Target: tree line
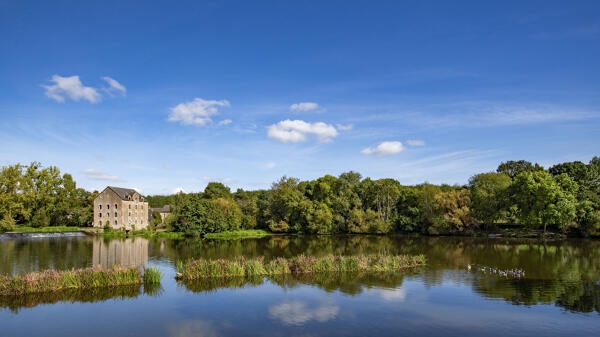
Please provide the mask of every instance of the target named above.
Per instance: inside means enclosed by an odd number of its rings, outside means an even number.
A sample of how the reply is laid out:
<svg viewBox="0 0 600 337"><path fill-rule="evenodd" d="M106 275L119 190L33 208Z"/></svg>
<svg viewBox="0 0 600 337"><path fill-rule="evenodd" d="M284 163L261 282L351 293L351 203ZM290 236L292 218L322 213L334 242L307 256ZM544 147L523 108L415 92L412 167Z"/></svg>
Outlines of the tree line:
<svg viewBox="0 0 600 337"><path fill-rule="evenodd" d="M384 234L395 232L437 235L470 234L483 230L495 230L498 226L515 225L546 231L558 231L585 236L600 235L600 157L594 157L588 164L578 161L558 164L546 169L537 164L522 160L502 162L495 172L477 174L470 178L467 185L459 186L424 184L407 186L394 179L378 179L364 178L357 172L347 172L338 176L326 175L314 180L306 181L284 176L267 190L246 191L239 189L234 192L220 182L210 182L203 192L162 196L146 196L152 208L170 204L173 212L166 220L169 230L183 232L190 236L240 229L265 229L280 233L324 234L345 233L365 233ZM77 187L70 174L61 175L56 167L43 168L36 162L29 165L16 165L3 167L0 173L0 231L23 225L38 227L58 225L86 226L92 224L93 200L97 194Z"/></svg>
<svg viewBox="0 0 600 337"><path fill-rule="evenodd" d="M90 226L93 220L93 201L98 192L89 192L82 188L78 188L75 182L70 174L61 174L59 168L52 166L44 168L39 162L34 162L29 165L23 165L19 164L2 167L0 174L0 232L12 230L18 226L44 227L49 226Z"/></svg>
<svg viewBox="0 0 600 337"><path fill-rule="evenodd" d="M367 233L384 234L393 232L418 233L433 235L470 234L482 230L491 230L504 225L518 225L534 229L558 231L586 236L600 235L600 158L594 157L587 165L579 161L557 164L546 170L539 165L522 160L502 162L495 172L477 174L470 178L468 184L463 186L437 185L426 183L414 186L406 186L394 179L363 179L359 173L349 172L337 176L327 175L311 181L303 181L285 176L273 184L270 190L246 191L239 189L234 192L221 183L209 183L203 193L180 194L166 197L148 197L151 203L157 198L172 205L174 211L167 221L170 228L194 236L230 230L259 228L281 233L325 234L344 233Z"/></svg>

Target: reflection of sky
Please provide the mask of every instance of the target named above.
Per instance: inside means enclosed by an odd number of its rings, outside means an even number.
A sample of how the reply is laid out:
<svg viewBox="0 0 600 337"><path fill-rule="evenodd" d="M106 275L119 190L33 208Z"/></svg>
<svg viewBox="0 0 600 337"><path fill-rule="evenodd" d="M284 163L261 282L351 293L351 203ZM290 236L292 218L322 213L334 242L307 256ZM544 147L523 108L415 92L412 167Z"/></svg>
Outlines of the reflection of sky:
<svg viewBox="0 0 600 337"><path fill-rule="evenodd" d="M207 292L194 293L173 281L174 271L170 262L151 260L151 264L157 264L163 272L163 293L156 297L141 296L128 300L114 300L92 303L62 303L23 309L16 315L0 310L1 336L64 336L68 326L69 332L85 331L86 337L155 336L186 337L244 336L249 335L292 337L302 335L325 336L434 336L438 335L449 336L481 335L492 336L522 335L567 336L592 336L600 329L600 317L597 313L585 314L572 314L552 305L516 306L503 300L489 300L478 294L466 280L472 276L465 271L451 273L454 277L436 283L426 283L428 271L404 278L400 287L363 286L362 292L352 295L335 290L327 291L317 286L299 283L285 288L267 281L260 285L237 288L222 288ZM459 282L461 273L466 278Z"/></svg>
<svg viewBox="0 0 600 337"><path fill-rule="evenodd" d="M313 320L320 322L324 322L335 319L340 310L339 306L332 303L322 303L316 307L310 307L306 302L294 300L296 301L286 301L269 307L269 316L274 319L276 319L287 325L300 325Z"/></svg>

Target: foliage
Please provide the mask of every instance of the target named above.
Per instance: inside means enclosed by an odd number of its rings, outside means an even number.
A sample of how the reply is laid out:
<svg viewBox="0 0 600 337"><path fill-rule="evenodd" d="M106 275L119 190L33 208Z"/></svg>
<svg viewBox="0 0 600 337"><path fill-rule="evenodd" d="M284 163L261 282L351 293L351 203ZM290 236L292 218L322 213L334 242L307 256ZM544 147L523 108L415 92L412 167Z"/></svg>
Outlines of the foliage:
<svg viewBox="0 0 600 337"><path fill-rule="evenodd" d="M444 234L462 232L476 228L477 224L471 211L471 203L469 189L461 189L447 192L442 192L435 195L434 200L435 217L433 223L429 226L428 230L430 234Z"/></svg>
<svg viewBox="0 0 600 337"><path fill-rule="evenodd" d="M543 167L537 164L533 164L530 162L524 160L514 161L510 161L504 162L499 165L497 169L497 173L503 173L507 175L512 178L513 178L522 173L528 172L533 173L531 172L544 171Z"/></svg>
<svg viewBox="0 0 600 337"><path fill-rule="evenodd" d="M77 188L70 174L61 175L60 171L55 167L43 168L40 163L34 162L29 165L18 164L4 167L0 170L0 217L4 228L26 225L33 227L61 226L89 226L93 219L93 200L97 192L91 193L81 188Z"/></svg>
<svg viewBox="0 0 600 337"><path fill-rule="evenodd" d="M576 212L576 207L575 192L578 188L577 183L565 174L554 177L544 171L539 171L535 172L523 172L516 176L511 186L511 196L515 203L519 208L519 219L522 224L533 227L543 227L545 233L548 225L555 226L562 230L566 230L572 223L575 218Z"/></svg>
<svg viewBox="0 0 600 337"><path fill-rule="evenodd" d="M471 177L469 181L470 197L475 218L480 222L487 226L495 224L499 220L506 216L506 212L509 206L508 195L508 190L512 182L511 178L506 173L482 173Z"/></svg>

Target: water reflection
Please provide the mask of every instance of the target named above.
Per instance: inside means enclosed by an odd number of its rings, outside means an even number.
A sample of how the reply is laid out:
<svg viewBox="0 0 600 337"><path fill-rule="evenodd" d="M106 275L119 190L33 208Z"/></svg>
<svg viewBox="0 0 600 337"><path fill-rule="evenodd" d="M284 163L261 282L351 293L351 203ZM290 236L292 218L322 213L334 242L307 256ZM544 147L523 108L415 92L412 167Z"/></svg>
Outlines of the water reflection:
<svg viewBox="0 0 600 337"><path fill-rule="evenodd" d="M149 240L142 238L104 240L100 238L94 238L92 248L92 262L93 266L101 265L104 267L110 267L114 265L127 266L143 266L148 263L149 249Z"/></svg>
<svg viewBox="0 0 600 337"><path fill-rule="evenodd" d="M600 241L586 240L541 241L535 240L513 239L385 236L277 236L254 240L223 241L213 240L148 240L143 238L109 239L94 237L24 240L0 240L0 273L12 275L40 269L66 269L86 267L99 264L105 266L118 265L139 266L160 261L168 271L178 261L193 258L227 258L264 256L268 260L279 256L290 257L302 254L321 256L329 254L350 255L385 252L393 254L426 254L429 264L423 268L396 274L383 273L370 275L345 273L269 277L268 282L284 289L294 289L304 285L314 286L327 292L337 292L353 296L376 290L382 301L405 301L406 293L403 283L406 278L420 282L427 289L442 288L449 283L469 286L479 297L507 302L518 306L539 304L559 306L570 312L600 312ZM262 278L233 279L213 279L181 284L184 289L200 293L208 293L218 289L256 287L266 283ZM518 268L526 271L526 278L510 279L467 271L467 264L482 265L504 270ZM298 305L291 305L290 309L297 309Z"/></svg>
<svg viewBox="0 0 600 337"><path fill-rule="evenodd" d="M334 319L338 314L340 310L339 306L332 303L321 303L315 307L311 307L307 302L295 300L293 301L285 301L281 303L270 306L268 310L269 315L272 319L276 319L287 325L302 325L312 320L319 322L325 322Z"/></svg>
<svg viewBox="0 0 600 337"><path fill-rule="evenodd" d="M143 294L154 297L162 294L163 290L160 284L150 284L145 286L139 285L114 287L106 288L70 289L62 291L39 293L34 293L16 296L0 296L0 308L6 308L16 314L21 310L25 308L32 308L44 304L67 303L84 303L103 302L112 299L122 300L136 298Z"/></svg>

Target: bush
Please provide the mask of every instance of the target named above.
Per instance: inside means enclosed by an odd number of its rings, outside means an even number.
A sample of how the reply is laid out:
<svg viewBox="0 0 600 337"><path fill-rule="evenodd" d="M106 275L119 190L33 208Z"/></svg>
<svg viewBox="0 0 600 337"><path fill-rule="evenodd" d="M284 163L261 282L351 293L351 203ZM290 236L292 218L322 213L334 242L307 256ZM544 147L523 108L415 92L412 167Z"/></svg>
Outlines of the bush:
<svg viewBox="0 0 600 337"><path fill-rule="evenodd" d="M14 219L6 213L3 218L0 221L0 232L4 232L11 231L15 229L16 223Z"/></svg>
<svg viewBox="0 0 600 337"><path fill-rule="evenodd" d="M288 224L284 221L282 220L277 223L275 221L271 220L269 222L269 228L272 232L277 233L282 233L289 232L290 228Z"/></svg>

